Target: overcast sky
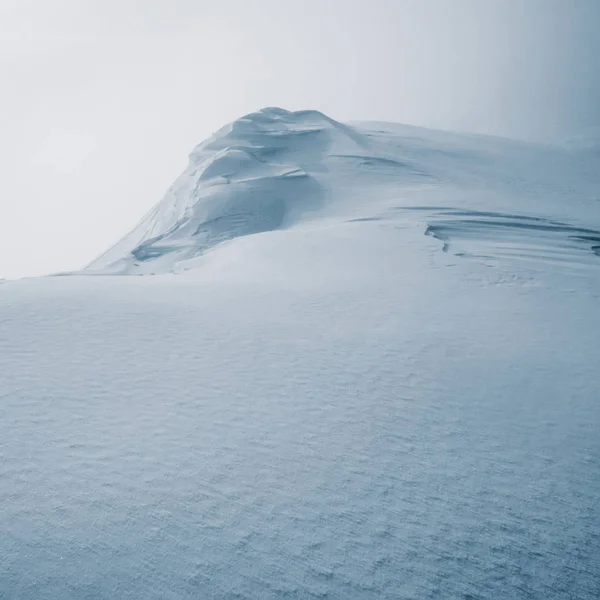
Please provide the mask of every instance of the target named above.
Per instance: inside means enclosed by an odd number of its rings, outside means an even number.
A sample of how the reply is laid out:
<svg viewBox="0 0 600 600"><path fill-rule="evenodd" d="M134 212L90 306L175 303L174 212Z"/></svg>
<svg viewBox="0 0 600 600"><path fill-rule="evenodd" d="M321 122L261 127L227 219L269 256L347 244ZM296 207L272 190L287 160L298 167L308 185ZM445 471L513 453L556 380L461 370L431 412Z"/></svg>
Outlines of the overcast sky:
<svg viewBox="0 0 600 600"><path fill-rule="evenodd" d="M0 277L16 277L77 268L91 260L127 232L156 201L185 166L190 148L227 122L261 107L316 108L339 120L389 120L432 127L539 140L568 139L600 130L600 0L4 0L0 0L0 161Z"/></svg>

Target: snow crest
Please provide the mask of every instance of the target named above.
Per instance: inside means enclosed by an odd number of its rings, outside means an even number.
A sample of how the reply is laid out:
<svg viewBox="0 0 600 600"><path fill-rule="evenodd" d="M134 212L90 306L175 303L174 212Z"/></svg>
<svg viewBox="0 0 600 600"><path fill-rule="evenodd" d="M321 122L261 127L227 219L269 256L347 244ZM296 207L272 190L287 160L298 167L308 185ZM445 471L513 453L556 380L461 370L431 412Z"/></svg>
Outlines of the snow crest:
<svg viewBox="0 0 600 600"><path fill-rule="evenodd" d="M88 271L101 271L126 274L172 272L180 262L199 256L219 243L239 237L285 227L296 221L305 213L319 207L323 201L323 190L317 175L324 156L345 150L349 144L355 147L363 143L359 134L350 127L337 122L316 111L292 112L277 108L269 108L247 115L224 127L192 151L187 168L169 189L164 197L131 233L87 267Z"/></svg>

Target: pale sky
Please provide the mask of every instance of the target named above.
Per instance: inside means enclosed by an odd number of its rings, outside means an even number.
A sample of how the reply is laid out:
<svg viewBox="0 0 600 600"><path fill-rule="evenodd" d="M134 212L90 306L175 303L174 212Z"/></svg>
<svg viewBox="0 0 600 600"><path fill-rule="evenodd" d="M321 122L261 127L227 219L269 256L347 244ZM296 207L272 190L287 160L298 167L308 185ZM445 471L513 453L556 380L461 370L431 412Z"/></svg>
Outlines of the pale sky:
<svg viewBox="0 0 600 600"><path fill-rule="evenodd" d="M21 0L0 0L0 161L0 277L30 276L81 267L124 235L160 197L185 166L190 149L228 121L265 106L318 109L339 120L388 120L431 127L545 141L595 135L600 131L600 0Z"/></svg>

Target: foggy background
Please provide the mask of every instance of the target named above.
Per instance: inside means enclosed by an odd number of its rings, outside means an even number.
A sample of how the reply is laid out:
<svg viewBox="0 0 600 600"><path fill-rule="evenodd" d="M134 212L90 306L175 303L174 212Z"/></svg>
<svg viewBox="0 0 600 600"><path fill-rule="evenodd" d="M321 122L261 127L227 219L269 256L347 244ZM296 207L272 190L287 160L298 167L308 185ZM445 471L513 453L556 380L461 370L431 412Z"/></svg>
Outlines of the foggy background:
<svg viewBox="0 0 600 600"><path fill-rule="evenodd" d="M184 167L191 147L231 120L265 106L318 109L339 120L387 120L452 130L476 132L541 141L561 141L600 133L600 0L63 0L0 0L0 277L19 277L82 267L125 234L159 198Z"/></svg>

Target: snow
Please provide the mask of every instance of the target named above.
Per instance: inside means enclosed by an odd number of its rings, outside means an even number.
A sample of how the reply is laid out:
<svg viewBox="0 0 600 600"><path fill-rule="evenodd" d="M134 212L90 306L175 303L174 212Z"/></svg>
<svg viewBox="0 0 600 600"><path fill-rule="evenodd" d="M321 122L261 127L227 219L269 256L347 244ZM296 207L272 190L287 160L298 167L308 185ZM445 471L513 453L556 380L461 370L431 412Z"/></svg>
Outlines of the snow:
<svg viewBox="0 0 600 600"><path fill-rule="evenodd" d="M588 152L376 123L342 125L318 113L265 109L230 124L191 152L189 167L138 227L88 269L66 276L3 282L0 294L0 598L143 598L597 598L599 592L600 390L600 255L600 170Z"/></svg>

